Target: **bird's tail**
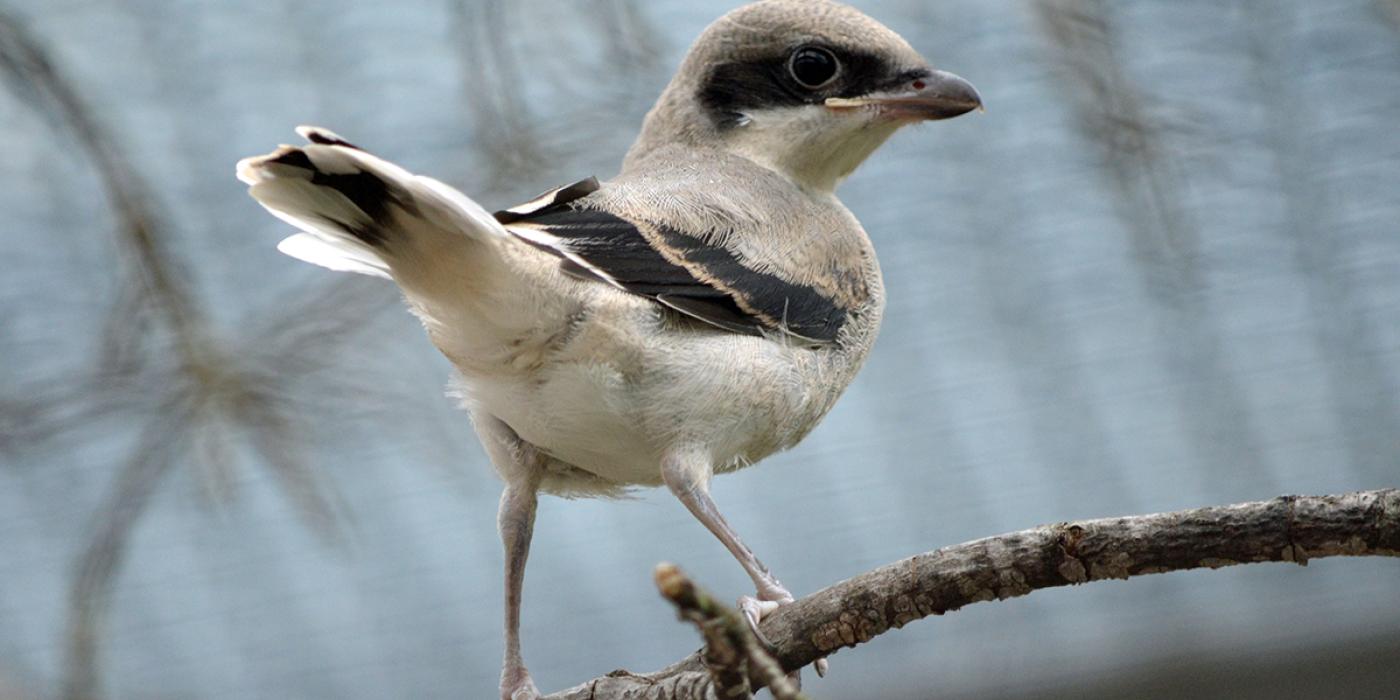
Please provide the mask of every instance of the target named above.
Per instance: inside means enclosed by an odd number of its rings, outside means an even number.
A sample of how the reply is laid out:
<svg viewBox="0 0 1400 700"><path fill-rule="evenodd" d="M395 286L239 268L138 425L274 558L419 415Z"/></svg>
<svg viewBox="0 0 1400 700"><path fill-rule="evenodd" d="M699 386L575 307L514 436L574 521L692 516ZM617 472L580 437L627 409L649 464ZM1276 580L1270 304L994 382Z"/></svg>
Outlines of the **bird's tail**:
<svg viewBox="0 0 1400 700"><path fill-rule="evenodd" d="M393 278L404 284L414 267L432 258L445 247L460 252L471 239L489 243L476 253L484 255L505 232L491 214L460 192L436 180L414 174L357 147L324 128L302 126L296 131L310 143L297 147L283 145L271 154L244 159L237 164L237 177L250 186L250 195L276 216L302 231L280 242L279 251L298 259L332 269Z"/></svg>
<svg viewBox="0 0 1400 700"><path fill-rule="evenodd" d="M502 338L529 338L563 322L574 306L567 297L540 293L541 282L557 276L551 262L532 266L520 264L534 249L519 245L494 216L459 191L433 179L415 174L368 153L326 130L302 126L298 131L309 143L298 147L284 146L267 155L245 159L237 165L238 177L250 186L250 193L264 208L302 231L282 241L278 249L293 257L332 269L386 277L396 282L413 312L423 320L433 342L466 373L478 365L496 368Z"/></svg>

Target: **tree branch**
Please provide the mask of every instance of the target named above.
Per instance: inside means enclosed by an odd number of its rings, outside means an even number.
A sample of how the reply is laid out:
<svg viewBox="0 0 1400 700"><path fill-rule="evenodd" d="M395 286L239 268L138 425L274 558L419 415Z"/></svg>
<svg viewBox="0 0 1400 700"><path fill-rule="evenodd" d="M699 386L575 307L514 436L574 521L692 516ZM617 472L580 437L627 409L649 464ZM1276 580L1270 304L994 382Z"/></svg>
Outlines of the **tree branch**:
<svg viewBox="0 0 1400 700"><path fill-rule="evenodd" d="M793 681L786 677L778 662L764 649L748 624L737 612L718 602L673 564L665 563L656 566L655 579L660 593L677 607L680 617L696 625L705 641L701 656L711 675L717 697L726 700L748 700L753 697L749 675L750 668L771 691L776 700L807 700Z"/></svg>
<svg viewBox="0 0 1400 700"><path fill-rule="evenodd" d="M1305 566L1309 560L1333 556L1400 556L1400 488L1340 495L1311 497L1286 496L1267 501L1166 513L1054 524L952 546L919 555L867 572L798 600L765 618L761 627L776 659L789 671L922 618L951 611L973 603L1017 597L1040 589L1191 569L1260 562L1290 562ZM546 700L714 700L714 684L698 651L675 665L648 675L618 671L568 690L547 696ZM756 690L764 683L750 670L750 682Z"/></svg>

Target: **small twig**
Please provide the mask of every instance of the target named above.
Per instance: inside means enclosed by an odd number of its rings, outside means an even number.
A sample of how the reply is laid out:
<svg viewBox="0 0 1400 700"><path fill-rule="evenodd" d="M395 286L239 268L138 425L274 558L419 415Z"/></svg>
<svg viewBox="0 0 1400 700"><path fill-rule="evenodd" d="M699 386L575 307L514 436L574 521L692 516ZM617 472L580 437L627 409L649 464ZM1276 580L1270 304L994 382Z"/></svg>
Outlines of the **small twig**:
<svg viewBox="0 0 1400 700"><path fill-rule="evenodd" d="M734 610L720 603L700 588L674 564L662 563L655 568L655 580L661 594L677 606L681 618L695 624L707 643L701 655L714 681L715 696L726 699L733 698L753 698L748 676L750 667L756 676L772 693L776 700L805 700L805 696L794 682L787 677L778 662L767 652L745 620Z"/></svg>

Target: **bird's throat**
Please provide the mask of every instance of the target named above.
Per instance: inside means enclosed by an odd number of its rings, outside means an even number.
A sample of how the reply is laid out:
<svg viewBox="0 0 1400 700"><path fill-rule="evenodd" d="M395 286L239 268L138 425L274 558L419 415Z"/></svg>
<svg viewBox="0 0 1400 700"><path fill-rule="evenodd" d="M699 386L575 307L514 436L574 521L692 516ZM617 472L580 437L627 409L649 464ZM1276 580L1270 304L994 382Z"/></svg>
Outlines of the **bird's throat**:
<svg viewBox="0 0 1400 700"><path fill-rule="evenodd" d="M753 115L748 125L735 128L725 136L725 149L780 174L804 190L816 194L829 194L892 135L900 126L898 122L851 121L825 114L786 114L775 112Z"/></svg>

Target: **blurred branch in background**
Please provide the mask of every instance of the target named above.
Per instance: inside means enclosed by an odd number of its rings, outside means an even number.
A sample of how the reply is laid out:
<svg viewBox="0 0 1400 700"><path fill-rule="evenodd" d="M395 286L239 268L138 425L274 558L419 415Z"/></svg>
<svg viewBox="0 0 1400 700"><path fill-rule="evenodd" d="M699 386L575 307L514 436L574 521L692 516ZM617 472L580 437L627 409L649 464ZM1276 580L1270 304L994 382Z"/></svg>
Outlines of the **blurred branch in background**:
<svg viewBox="0 0 1400 700"><path fill-rule="evenodd" d="M567 6L551 3L459 0L451 5L454 34L466 38L454 43L463 78L462 103L471 120L473 144L486 171L469 188L475 196L494 195L522 182L548 177L567 179L574 176L558 172L568 159L595 148L598 138L617 134L616 121L603 115L621 116L650 103L661 84L658 33L634 0L599 0ZM581 59L594 44L569 51L558 51L558 45L581 37L607 37L596 60ZM568 106L569 112L537 113L536 103ZM581 76L609 75L605 82ZM582 22L592 26L590 31L577 31ZM531 98L549 92L549 100ZM531 27L529 32L516 31L521 26ZM569 15L568 21L561 20L560 13Z"/></svg>
<svg viewBox="0 0 1400 700"><path fill-rule="evenodd" d="M1146 97L1127 71L1120 49L1113 4L1102 0L1035 0L1033 7L1069 87L1081 135L1100 150L1107 185L1115 195L1118 214L1125 227L1136 264L1132 265L1154 312L1155 348L1160 348L1172 386L1179 387L1177 413L1185 426L1205 479L1242 471L1267 480L1271 474L1263 445L1251 424L1251 412L1236 377L1227 364L1221 323L1208 302L1210 282L1201 266L1203 253L1198 230L1187 206L1183 179L1168 153L1164 124L1150 114Z"/></svg>
<svg viewBox="0 0 1400 700"><path fill-rule="evenodd" d="M68 649L62 697L72 700L100 697L99 654L113 583L120 570L136 525L145 512L153 494L177 460L184 447L181 443L190 426L153 421L148 424L135 449L117 473L116 483L110 490L90 529L92 536L78 562L76 574L69 592ZM182 421L187 418L176 409L171 409L176 418Z"/></svg>
<svg viewBox="0 0 1400 700"><path fill-rule="evenodd" d="M547 168L550 158L528 102L521 94L521 88L535 77L520 68L516 46L510 42L514 5L500 0L460 0L451 5L457 34L466 38L458 42L464 74L465 103L471 112L476 143L491 171L485 181L497 183L537 175L540 168Z"/></svg>
<svg viewBox="0 0 1400 700"><path fill-rule="evenodd" d="M1379 10L1400 30L1400 0L1376 0Z"/></svg>
<svg viewBox="0 0 1400 700"><path fill-rule="evenodd" d="M40 438L53 437L65 427L78 427L114 407L122 390L142 367L139 350L148 342L148 314L153 311L163 316L185 361L204 348L202 320L191 306L178 270L158 241L160 227L138 179L133 178L67 80L60 76L43 47L15 18L0 13L0 69L16 94L24 97L65 136L72 138L98 171L119 220L118 243L126 255L132 278L123 286L108 318L101 359L85 374L63 386L47 385L4 400L23 418L12 421L15 432L0 435L0 444L15 449L21 437Z"/></svg>
<svg viewBox="0 0 1400 700"><path fill-rule="evenodd" d="M951 612L972 604L1024 596L1043 589L1202 568L1217 569L1248 563L1285 562L1307 566L1310 560L1338 556L1400 557L1400 488L1328 496L1283 496L1273 500L1166 513L1053 524L930 551L869 571L795 601L765 618L759 628L784 670L795 670L918 620ZM659 672L642 675L619 671L549 696L544 700L711 700L717 696L703 650ZM750 666L751 688L764 688L764 675ZM658 582L666 571L658 567Z"/></svg>
<svg viewBox="0 0 1400 700"><path fill-rule="evenodd" d="M1040 255L1026 255L1027 240L1037 223L1023 198L1005 196L1006 176L1000 168L981 166L983 143L954 142L949 148L970 165L959 171L960 201L966 202L972 230L977 231L981 243L970 252L979 276L978 295L985 300L1007 358L1006 365L1017 390L1018 405L1041 408L1027 411L1029 435L1035 442L1030 454L1040 470L1061 475L1088 474L1104 489L1128 499L1131 464L1104 436L1110 433L1102 406L1092 397L1092 363L1084 359L1073 327L1055 298L1057 270ZM987 134L978 141L1015 140L1014 130L1025 128L1017 123L990 120L978 129Z"/></svg>
<svg viewBox="0 0 1400 700"><path fill-rule="evenodd" d="M306 521L323 534L333 536L338 515L332 498L302 455L309 430L302 422L298 395L314 383L311 393L324 396L338 386L362 400L374 394L373 382L355 380L356 374L327 371L338 350L393 302L393 294L366 281L341 279L318 294L307 294L252 315L273 322L240 324L249 333L235 340L218 337L192 289L186 267L168 247L175 234L156 212L147 182L116 145L38 39L13 17L0 13L0 68L11 86L54 124L64 142L75 143L96 169L118 222L116 242L128 271L108 318L101 350L88 369L67 382L25 387L21 395L0 397L0 445L9 450L92 429L97 422L140 417L139 438L127 458L113 458L115 476L105 503L95 518L70 591L69 645L63 696L73 700L99 697L99 651L109 599L135 527L173 468L201 466L211 491L226 496L238 444L245 445L267 465Z"/></svg>
<svg viewBox="0 0 1400 700"><path fill-rule="evenodd" d="M14 677L7 675L6 670L0 667L0 700L27 700L40 697L36 694L31 692L21 684L16 681Z"/></svg>
<svg viewBox="0 0 1400 700"><path fill-rule="evenodd" d="M1263 174L1277 193L1279 213L1275 232L1288 249L1302 289L1311 331L1337 421L1352 469L1364 473L1394 468L1395 426L1400 425L1400 409L1379 350L1385 345L1364 312L1367 304L1346 264L1349 253L1345 234L1336 224L1330 173L1318 166L1327 160L1321 152L1325 138L1315 107L1301 94L1299 76L1305 73L1303 64L1297 60L1299 46L1296 8L1267 0L1253 0L1248 5L1248 51L1265 122L1261 134L1264 145L1271 151L1273 171Z"/></svg>
<svg viewBox="0 0 1400 700"><path fill-rule="evenodd" d="M603 45L606 57L605 65L616 70L621 79L616 84L616 89L645 101L654 99L654 86L637 83L638 79L653 75L660 76L658 71L663 49L658 40L659 33L646 14L641 11L636 0L592 0L598 11L585 13L586 18L593 22L596 35L614 38Z"/></svg>

